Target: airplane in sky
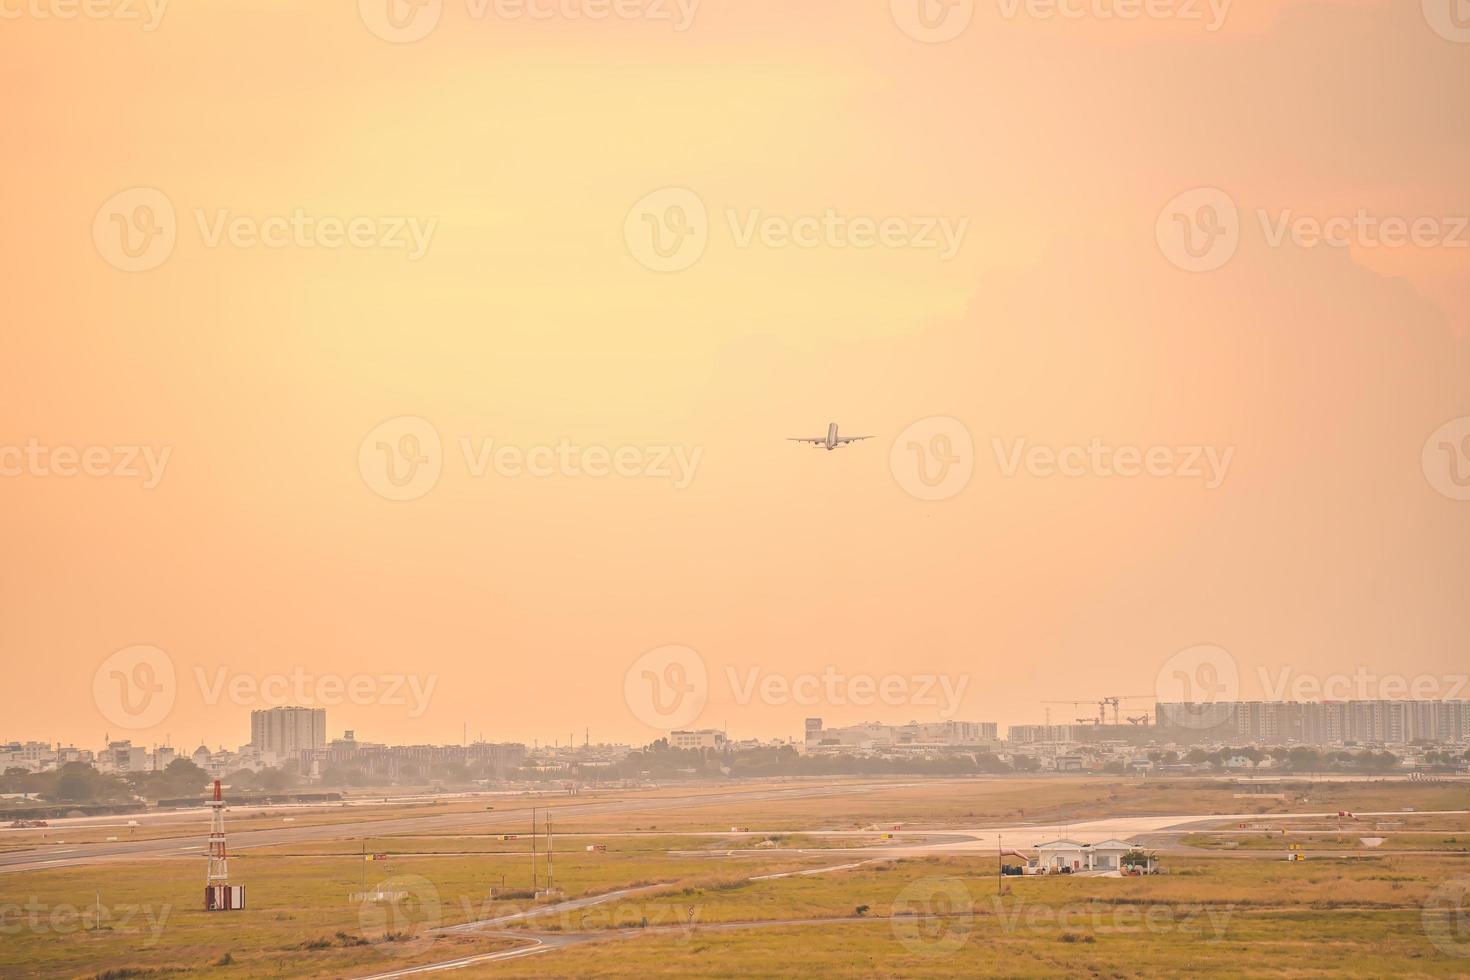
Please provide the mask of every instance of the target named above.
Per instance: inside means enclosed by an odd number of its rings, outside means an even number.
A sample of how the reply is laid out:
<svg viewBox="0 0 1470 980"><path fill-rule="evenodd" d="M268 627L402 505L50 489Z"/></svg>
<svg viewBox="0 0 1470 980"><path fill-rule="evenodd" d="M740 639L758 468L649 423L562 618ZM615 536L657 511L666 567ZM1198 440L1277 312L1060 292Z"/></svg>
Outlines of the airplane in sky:
<svg viewBox="0 0 1470 980"><path fill-rule="evenodd" d="M829 423L827 434L823 437L814 437L808 438L792 437L787 440L812 444L818 447L831 451L854 442L874 438L870 436L840 436L837 422Z"/></svg>

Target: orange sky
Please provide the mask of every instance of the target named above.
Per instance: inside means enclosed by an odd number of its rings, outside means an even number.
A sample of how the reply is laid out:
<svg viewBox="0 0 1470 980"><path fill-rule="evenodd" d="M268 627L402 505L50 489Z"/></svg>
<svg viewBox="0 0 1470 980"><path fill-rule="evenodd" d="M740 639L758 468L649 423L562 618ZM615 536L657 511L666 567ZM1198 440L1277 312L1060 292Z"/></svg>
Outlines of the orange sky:
<svg viewBox="0 0 1470 980"><path fill-rule="evenodd" d="M625 697L625 676L644 651L675 643L699 651L710 678L696 725L729 726L732 735L795 735L809 713L832 721L937 719L930 703L741 703L730 676L943 678L964 691L955 718L1040 722L1044 701L1155 693L1171 656L1203 643L1230 651L1244 696L1263 696L1261 678L1361 672L1436 678L1443 696L1467 668L1470 505L1454 491L1470 467L1432 473L1439 428L1470 412L1470 194L1470 40L1416 2L1238 2L1213 31L1209 3L1175 2L1205 18L1120 19L1105 0L1072 0L1067 17L991 0L947 43L917 41L909 2L702 0L686 27L652 17L591 19L576 2L538 20L448 0L421 41L393 44L373 3L171 2L157 22L53 16L67 0L0 1L5 299L0 351L0 649L8 666L0 738L240 744L274 677L310 674L307 696L329 705L329 731L394 742L490 739L643 739L657 732ZM1230 450L1224 477L1006 474L1014 447L1083 447ZM486 439L496 447L628 447L638 472L677 447L690 477L474 472ZM1171 199L1216 187L1237 210L1229 259L1198 273L1168 237ZM970 437L969 482L934 501L904 468L913 423L952 417ZM118 720L108 657L139 644L164 650L175 674L165 710ZM1353 231L1345 248L1276 239L1282 220L1359 215L1420 223L1428 241L1390 248ZM373 469L381 440L400 453L403 416L425 420L440 440L430 487L395 488ZM641 233L693 199L697 247L662 260ZM99 475L61 475L24 457L25 447L98 449ZM829 420L876 439L831 454L782 440L824 433ZM342 705L321 678L369 685ZM624 0L628 11L680 11L674 0ZM863 248L864 222L895 237Z"/></svg>

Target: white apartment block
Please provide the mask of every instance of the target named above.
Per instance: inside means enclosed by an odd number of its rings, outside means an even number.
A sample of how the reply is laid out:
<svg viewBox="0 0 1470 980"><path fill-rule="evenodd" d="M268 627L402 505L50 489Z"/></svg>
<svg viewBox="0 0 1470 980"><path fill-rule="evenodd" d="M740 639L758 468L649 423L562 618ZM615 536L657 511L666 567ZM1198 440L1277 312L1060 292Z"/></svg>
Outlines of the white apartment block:
<svg viewBox="0 0 1470 980"><path fill-rule="evenodd" d="M260 753L270 753L281 759L296 759L302 751L324 748L326 744L326 712L323 708L276 707L251 711L251 744Z"/></svg>

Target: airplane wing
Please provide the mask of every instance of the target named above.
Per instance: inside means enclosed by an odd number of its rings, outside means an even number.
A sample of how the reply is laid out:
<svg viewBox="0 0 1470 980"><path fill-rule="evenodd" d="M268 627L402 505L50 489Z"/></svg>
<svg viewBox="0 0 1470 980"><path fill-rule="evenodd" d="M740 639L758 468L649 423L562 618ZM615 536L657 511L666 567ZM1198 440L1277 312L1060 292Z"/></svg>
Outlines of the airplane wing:
<svg viewBox="0 0 1470 980"><path fill-rule="evenodd" d="M794 441L804 443L808 443L816 445L825 445L827 439L823 438L812 438L790 437L787 441Z"/></svg>
<svg viewBox="0 0 1470 980"><path fill-rule="evenodd" d="M844 436L836 440L839 445L843 445L858 441L866 440L874 437L870 436L858 436L854 437Z"/></svg>

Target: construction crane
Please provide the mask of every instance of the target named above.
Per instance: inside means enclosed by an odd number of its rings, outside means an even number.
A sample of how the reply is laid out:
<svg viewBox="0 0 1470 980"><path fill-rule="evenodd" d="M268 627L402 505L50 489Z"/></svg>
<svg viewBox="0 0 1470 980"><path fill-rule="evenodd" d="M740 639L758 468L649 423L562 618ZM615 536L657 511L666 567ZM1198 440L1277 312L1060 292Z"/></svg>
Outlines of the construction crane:
<svg viewBox="0 0 1470 980"><path fill-rule="evenodd" d="M1113 713L1113 725L1122 725L1120 704L1125 701L1148 700L1156 700L1156 694L1108 696L1095 700L1071 700L1043 701L1044 704L1069 704L1075 707L1080 705L1097 704L1097 718L1078 718L1078 724L1091 723L1098 726L1107 724L1107 712L1110 707ZM1130 722L1137 724L1131 717Z"/></svg>
<svg viewBox="0 0 1470 980"><path fill-rule="evenodd" d="M1048 705L1070 705L1076 708L1082 705L1092 704L1092 701L1079 700L1071 701L1057 700L1055 701L1043 701L1042 703ZM1095 720L1090 718L1078 718L1077 721L1080 724L1094 723Z"/></svg>

